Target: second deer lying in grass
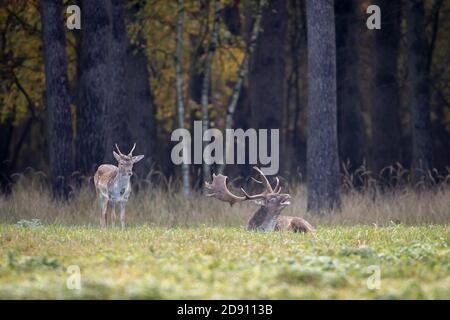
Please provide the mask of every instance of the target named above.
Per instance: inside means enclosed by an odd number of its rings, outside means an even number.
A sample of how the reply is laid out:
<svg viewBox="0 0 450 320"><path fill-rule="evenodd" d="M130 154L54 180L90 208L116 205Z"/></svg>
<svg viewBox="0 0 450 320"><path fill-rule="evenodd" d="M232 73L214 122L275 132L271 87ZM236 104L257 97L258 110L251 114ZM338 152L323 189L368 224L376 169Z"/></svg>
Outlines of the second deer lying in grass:
<svg viewBox="0 0 450 320"><path fill-rule="evenodd" d="M257 182L265 185L265 191L259 194L253 195L249 195L242 187L243 196L238 196L232 193L228 188L226 182L228 177L221 174L217 175L213 174L213 181L210 183L205 183L206 187L210 193L206 196L214 197L222 201L228 202L231 206L235 203L247 200L255 200L261 207L253 214L248 223L247 229L251 230L264 231L264 232L277 230L299 232L309 232L314 231L313 227L305 220L299 217L285 216L280 215L281 211L290 204L291 195L280 193L281 189L278 178L276 178L277 183L274 189L266 177L259 168L254 167L262 177L262 181L254 179Z"/></svg>

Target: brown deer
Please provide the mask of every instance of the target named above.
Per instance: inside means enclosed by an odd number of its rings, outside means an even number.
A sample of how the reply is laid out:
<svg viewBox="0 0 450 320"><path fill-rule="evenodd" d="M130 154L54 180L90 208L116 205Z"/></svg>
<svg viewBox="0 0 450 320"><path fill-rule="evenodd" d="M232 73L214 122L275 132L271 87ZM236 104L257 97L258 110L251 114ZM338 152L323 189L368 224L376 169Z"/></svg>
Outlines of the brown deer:
<svg viewBox="0 0 450 320"><path fill-rule="evenodd" d="M132 153L136 146L136 142L128 155L122 154L116 143L117 153L113 150L113 155L118 162L118 166L107 164L103 164L99 166L94 176L94 182L101 209L101 216L100 221L102 229L107 227L107 218L109 211L111 214L112 227L115 227L115 221L116 219L115 206L117 202L120 206L120 219L122 231L125 227L125 209L131 190L130 179L133 173L132 170L134 164L144 158L144 155L133 156Z"/></svg>
<svg viewBox="0 0 450 320"><path fill-rule="evenodd" d="M227 186L227 176L220 174L217 175L213 174L213 181L210 183L205 182L206 188L210 192L207 196L216 198L222 201L228 202L232 205L238 202L249 200L255 200L261 206L251 217L247 226L248 230L265 231L263 232L278 230L282 231L305 232L310 232L315 230L306 220L298 217L286 216L280 215L281 211L290 204L290 195L281 193L280 180L276 176L276 185L273 189L267 178L259 168L254 167L261 177L262 181L251 178L258 183L265 185L265 191L255 195L250 195L242 188L243 196L237 196L230 191Z"/></svg>

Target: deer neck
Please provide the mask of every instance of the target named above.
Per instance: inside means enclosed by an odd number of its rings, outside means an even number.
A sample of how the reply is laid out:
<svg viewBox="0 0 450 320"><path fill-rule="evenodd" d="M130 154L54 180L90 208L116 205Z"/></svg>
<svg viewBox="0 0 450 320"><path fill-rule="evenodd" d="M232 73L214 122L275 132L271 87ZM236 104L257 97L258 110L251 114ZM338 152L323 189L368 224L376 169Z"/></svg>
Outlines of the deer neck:
<svg viewBox="0 0 450 320"><path fill-rule="evenodd" d="M124 173L122 173L119 171L117 175L116 182L116 183L119 188L126 188L130 182L130 176Z"/></svg>
<svg viewBox="0 0 450 320"><path fill-rule="evenodd" d="M267 232L269 231L273 231L275 228L280 209L275 212L265 207L261 207L250 219L248 225L248 230L255 230Z"/></svg>

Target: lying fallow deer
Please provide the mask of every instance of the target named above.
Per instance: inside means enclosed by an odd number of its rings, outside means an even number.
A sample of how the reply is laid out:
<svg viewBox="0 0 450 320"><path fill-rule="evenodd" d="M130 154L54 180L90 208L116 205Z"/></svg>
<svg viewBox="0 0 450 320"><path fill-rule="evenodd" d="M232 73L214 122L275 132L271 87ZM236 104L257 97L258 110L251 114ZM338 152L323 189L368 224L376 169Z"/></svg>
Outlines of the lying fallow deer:
<svg viewBox="0 0 450 320"><path fill-rule="evenodd" d="M131 191L130 180L132 173L133 164L143 159L144 155L132 156L132 152L134 151L136 145L135 143L129 154L127 155L122 154L116 143L116 148L119 153L113 152L114 157L118 162L118 166L107 164L100 165L97 170L94 177L94 182L101 209L101 217L100 221L103 228L106 228L107 224L107 216L109 211L111 213L112 227L115 227L115 221L116 219L115 206L117 202L120 206L120 218L122 231L125 226L125 208Z"/></svg>
<svg viewBox="0 0 450 320"><path fill-rule="evenodd" d="M214 197L222 201L228 202L231 206L235 203L247 200L256 200L261 207L253 214L248 223L247 229L251 230L264 231L264 232L277 230L299 232L309 232L314 231L313 227L305 220L299 217L285 216L280 215L282 209L290 205L290 194L281 194L281 188L278 177L276 179L276 185L273 190L268 180L259 168L253 167L262 176L262 181L251 178L257 182L265 185L266 189L262 193L254 195L250 195L241 187L244 196L238 196L230 192L227 186L227 177L221 174L213 175L213 181L210 183L205 183L206 187L210 193L206 196Z"/></svg>

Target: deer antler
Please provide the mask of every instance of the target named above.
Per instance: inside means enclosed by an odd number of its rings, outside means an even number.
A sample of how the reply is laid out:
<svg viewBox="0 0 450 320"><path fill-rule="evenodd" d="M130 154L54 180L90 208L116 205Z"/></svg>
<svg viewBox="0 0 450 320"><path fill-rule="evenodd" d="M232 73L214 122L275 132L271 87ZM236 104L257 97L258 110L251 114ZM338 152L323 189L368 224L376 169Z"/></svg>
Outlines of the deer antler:
<svg viewBox="0 0 450 320"><path fill-rule="evenodd" d="M136 143L134 143L133 147L129 153L128 156L132 156L132 154L136 146Z"/></svg>
<svg viewBox="0 0 450 320"><path fill-rule="evenodd" d="M241 196L237 196L230 192L226 184L228 177L221 174L213 174L213 180L211 183L205 182L205 187L211 192L206 196L210 197L214 197L222 201L228 202L232 206L234 203L246 200L248 198Z"/></svg>
<svg viewBox="0 0 450 320"><path fill-rule="evenodd" d="M273 192L279 194L281 191L281 186L279 186L280 181L278 177L275 177L276 181L276 185L274 189L273 187ZM259 184L265 184L261 181L260 181L253 177L250 178L255 182ZM258 171L259 173L259 170Z"/></svg>
<svg viewBox="0 0 450 320"><path fill-rule="evenodd" d="M280 183L280 181L278 177L274 178L276 179L276 185L274 189L274 192L278 194L281 192L281 186L279 185Z"/></svg>
<svg viewBox="0 0 450 320"><path fill-rule="evenodd" d="M266 193L274 193L274 191L271 186L267 178L263 172L257 167L253 167L253 169L255 169L263 179L263 181L266 187ZM278 187L278 182L277 185Z"/></svg>
<svg viewBox="0 0 450 320"><path fill-rule="evenodd" d="M117 144L117 142L115 145L117 150L121 156L122 155L124 154L120 151L120 150Z"/></svg>
<svg viewBox="0 0 450 320"><path fill-rule="evenodd" d="M227 178L228 177L221 174L217 175L213 174L213 181L210 183L205 182L205 186L211 193L207 194L207 196L216 198L222 201L228 202L232 205L237 202L248 200L253 200L267 197L268 194L275 193L279 193L281 190L281 186L279 189L279 180L280 179L276 178L277 182L275 189L272 188L269 182L266 177L260 169L256 167L253 168L260 174L263 179L263 182L253 178L252 179L258 183L265 184L266 188L263 192L253 195L249 195L242 187L241 190L245 196L238 196L230 192L226 184Z"/></svg>

